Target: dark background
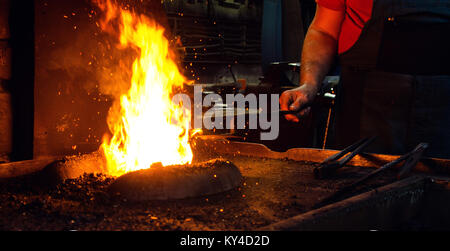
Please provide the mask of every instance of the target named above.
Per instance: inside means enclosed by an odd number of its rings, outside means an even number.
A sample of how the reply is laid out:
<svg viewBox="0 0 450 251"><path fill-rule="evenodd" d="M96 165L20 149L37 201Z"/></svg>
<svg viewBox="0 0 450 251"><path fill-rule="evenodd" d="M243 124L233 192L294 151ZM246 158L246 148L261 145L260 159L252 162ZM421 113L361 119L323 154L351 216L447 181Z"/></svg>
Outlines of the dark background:
<svg viewBox="0 0 450 251"><path fill-rule="evenodd" d="M111 103L114 83L128 77L121 73L118 63L129 64L133 55L112 49L114 38L101 32L96 23L100 16L88 0L61 1L57 0L0 0L0 162L5 161L38 158L48 156L76 154L94 151L98 148L107 129L106 116ZM275 61L299 62L304 34L314 14L315 3L311 0L263 0L199 0L157 1L126 0L140 11L153 16L166 27L171 39L179 39L183 44L177 48L185 75L197 83L213 85L233 82L229 69L231 65L237 78L245 78L250 86L259 84L269 63Z"/></svg>

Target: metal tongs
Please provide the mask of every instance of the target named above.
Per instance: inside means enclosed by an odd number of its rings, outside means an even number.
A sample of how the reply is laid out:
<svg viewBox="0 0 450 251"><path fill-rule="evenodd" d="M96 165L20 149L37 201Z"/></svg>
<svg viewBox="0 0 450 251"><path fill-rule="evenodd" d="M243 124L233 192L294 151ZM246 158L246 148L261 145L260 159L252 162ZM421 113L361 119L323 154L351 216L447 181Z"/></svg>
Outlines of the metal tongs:
<svg viewBox="0 0 450 251"><path fill-rule="evenodd" d="M349 146L340 152L328 158L321 163L320 166L314 169L314 174L317 179L327 178L333 174L339 169L341 168L355 156L360 153L371 143L375 140L376 136L372 136L374 137L369 137L362 139L350 146ZM339 159L345 155L350 152L352 152L340 160Z"/></svg>
<svg viewBox="0 0 450 251"><path fill-rule="evenodd" d="M404 164L400 170L397 176L397 180L405 178L416 165L422 156L424 151L430 146L426 143L420 143L415 149L408 153L384 165L378 169L366 175L360 179L349 185L344 187L331 195L322 200L320 203L316 204L314 208L317 208L336 201L343 195L353 190L358 186L370 179L391 168L403 161L406 160Z"/></svg>

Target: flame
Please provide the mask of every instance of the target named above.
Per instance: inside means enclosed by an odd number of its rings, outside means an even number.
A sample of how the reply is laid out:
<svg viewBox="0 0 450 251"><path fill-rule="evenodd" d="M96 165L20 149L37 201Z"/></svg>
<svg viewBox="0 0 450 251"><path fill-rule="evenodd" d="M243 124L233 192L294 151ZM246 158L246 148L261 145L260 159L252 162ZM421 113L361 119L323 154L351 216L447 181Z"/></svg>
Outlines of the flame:
<svg viewBox="0 0 450 251"><path fill-rule="evenodd" d="M186 164L192 162L193 154L189 143L190 113L180 105L173 104L171 99L174 89L181 88L186 81L185 77L181 74L175 61L175 55L170 48L168 39L164 35L164 28L148 17L121 8L109 0L105 1L96 0L97 5L107 14L101 25L103 30L111 32L111 24L117 22L120 33L119 39L121 47L128 48L133 48L139 53L131 68L132 74L130 88L127 93L122 95L115 106L111 107L108 117L108 124L112 137L104 137L101 147L106 158L108 173L114 176L119 176L132 171L149 168L154 163L159 162L163 165Z"/></svg>

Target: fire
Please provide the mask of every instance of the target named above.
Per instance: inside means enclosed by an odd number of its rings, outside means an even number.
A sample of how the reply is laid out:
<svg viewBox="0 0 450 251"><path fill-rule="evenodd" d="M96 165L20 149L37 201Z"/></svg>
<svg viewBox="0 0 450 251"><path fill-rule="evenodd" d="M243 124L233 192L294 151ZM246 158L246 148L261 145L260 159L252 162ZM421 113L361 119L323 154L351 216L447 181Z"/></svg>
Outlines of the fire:
<svg viewBox="0 0 450 251"><path fill-rule="evenodd" d="M189 142L190 113L180 105L175 105L171 99L174 89L182 87L186 80L178 68L173 51L170 48L168 39L164 35L164 28L148 17L121 8L111 1L106 2L97 0L96 2L101 10L106 12L106 19L102 23L101 27L106 31L113 21L118 23L120 33L119 40L122 47L136 49L139 55L131 66L132 74L130 89L117 100L116 108L112 107L108 115L108 125L113 137L105 137L100 148L106 157L108 173L114 176L118 176L132 171L149 168L154 163L160 162L164 165L184 164L191 163L193 155Z"/></svg>

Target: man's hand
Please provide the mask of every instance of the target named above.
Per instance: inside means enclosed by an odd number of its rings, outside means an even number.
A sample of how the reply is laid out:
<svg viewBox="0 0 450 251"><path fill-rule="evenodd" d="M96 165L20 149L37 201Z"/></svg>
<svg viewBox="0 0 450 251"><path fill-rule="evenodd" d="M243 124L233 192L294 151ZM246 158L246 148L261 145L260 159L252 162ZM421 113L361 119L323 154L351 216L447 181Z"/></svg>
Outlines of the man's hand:
<svg viewBox="0 0 450 251"><path fill-rule="evenodd" d="M311 110L310 106L319 90L323 79L328 72L333 61L337 53L337 42L343 20L345 15L345 9L338 11L325 8L318 4L315 17L310 26L305 39L302 53L300 79L301 86L295 89L284 92L280 98L280 106L281 110L297 111L296 115L285 115L285 119L299 123L301 117L307 115Z"/></svg>
<svg viewBox="0 0 450 251"><path fill-rule="evenodd" d="M294 89L286 91L281 95L280 100L280 106L281 110L289 111L293 111L298 112L294 115L285 115L285 118L290 121L299 122L301 117L305 116L309 113L311 109L310 105L311 105L318 91L317 86L308 84L303 85Z"/></svg>

